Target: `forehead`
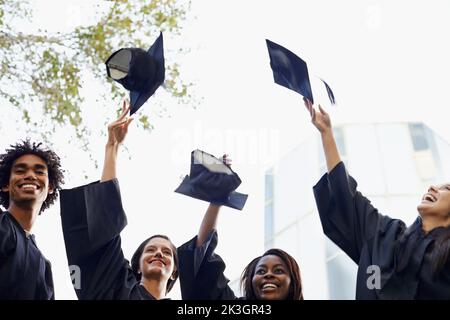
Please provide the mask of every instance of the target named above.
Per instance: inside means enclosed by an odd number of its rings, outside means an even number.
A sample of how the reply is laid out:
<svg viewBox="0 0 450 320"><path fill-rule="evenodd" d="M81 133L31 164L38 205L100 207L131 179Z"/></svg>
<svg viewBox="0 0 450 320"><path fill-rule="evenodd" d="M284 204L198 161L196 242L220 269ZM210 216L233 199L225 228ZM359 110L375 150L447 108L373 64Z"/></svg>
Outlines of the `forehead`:
<svg viewBox="0 0 450 320"><path fill-rule="evenodd" d="M172 249L172 246L170 241L166 239L158 237L157 237L150 239L145 246L146 247L153 246L157 247L168 248Z"/></svg>
<svg viewBox="0 0 450 320"><path fill-rule="evenodd" d="M39 165L47 167L46 162L41 157L31 154L27 154L19 157L13 162L13 166L19 165L23 165L32 166Z"/></svg>
<svg viewBox="0 0 450 320"><path fill-rule="evenodd" d="M286 268L288 267L286 265L281 258L275 255L265 255L267 256L263 256L259 261L258 260L257 267L261 266L265 266L269 267L277 265L281 265Z"/></svg>

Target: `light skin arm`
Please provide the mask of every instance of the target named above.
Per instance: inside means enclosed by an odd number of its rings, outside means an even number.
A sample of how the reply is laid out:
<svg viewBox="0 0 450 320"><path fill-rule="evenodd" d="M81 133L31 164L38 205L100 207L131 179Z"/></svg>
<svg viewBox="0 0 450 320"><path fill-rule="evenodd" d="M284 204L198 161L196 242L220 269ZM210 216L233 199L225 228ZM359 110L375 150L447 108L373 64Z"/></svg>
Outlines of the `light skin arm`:
<svg viewBox="0 0 450 320"><path fill-rule="evenodd" d="M210 203L204 216L199 230L198 232L196 246L199 247L205 242L209 233L216 228L217 220L220 209L221 206Z"/></svg>
<svg viewBox="0 0 450 320"><path fill-rule="evenodd" d="M321 138L326 160L328 173L330 173L341 160L337 146L334 137L330 118L328 113L319 105L319 112L316 111L312 104L308 99L304 98L305 106L309 112L311 116L311 121L321 134Z"/></svg>
<svg viewBox="0 0 450 320"><path fill-rule="evenodd" d="M129 124L132 122L133 118L128 118L127 115L130 109L127 105L125 101L123 101L122 108L122 113L118 119L108 125L108 140L105 147L105 153L104 164L101 178L101 182L107 181L116 178L116 166L117 158L119 147L123 142L127 134Z"/></svg>
<svg viewBox="0 0 450 320"><path fill-rule="evenodd" d="M198 232L196 246L198 247L202 245L206 240L209 234L212 230L216 229L217 221L219 213L221 206L210 203L204 216L199 230ZM231 165L231 159L227 158L228 155L224 155L223 160L226 164Z"/></svg>

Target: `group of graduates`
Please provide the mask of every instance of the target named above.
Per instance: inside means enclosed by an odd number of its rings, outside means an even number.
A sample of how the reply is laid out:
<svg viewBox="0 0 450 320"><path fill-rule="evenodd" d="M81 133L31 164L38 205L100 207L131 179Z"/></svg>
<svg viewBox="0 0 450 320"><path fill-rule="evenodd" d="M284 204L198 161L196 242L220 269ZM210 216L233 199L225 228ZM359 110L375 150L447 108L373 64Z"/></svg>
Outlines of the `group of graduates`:
<svg viewBox="0 0 450 320"><path fill-rule="evenodd" d="M76 266L80 273L80 281L74 288L79 299L164 300L179 278L182 300L304 300L299 263L282 249L272 248L249 262L241 276L242 297L236 296L224 274L225 263L215 251L218 240L216 223L220 208L224 205L237 209L242 209L248 196L235 192L241 181L231 167L231 159L226 155L218 159L197 149L191 153L191 172L176 191L209 202L197 235L177 248L166 235L154 235L142 241L129 262L125 257L121 247L121 232L127 224L116 173L117 156L133 118L128 116L137 110L156 89L162 81L160 76L144 87L136 88L130 78L133 67L132 58L141 54L146 58L143 50L119 50L107 62L109 76L123 84L131 93L131 106L123 103L121 116L109 125L104 164L100 181L63 191L63 172L59 158L52 150L26 140L13 145L0 155L0 204L7 210L0 213L0 299L31 299L42 300L55 298L51 265L38 248L31 230L37 217L55 202L59 193L62 227L69 266ZM383 215L357 190L357 183L348 173L337 149L329 114L320 106L314 107L310 90L301 85L301 70L292 61L283 68L289 75L282 78L286 87L297 86L313 124L320 132L328 170L312 188L324 233L346 253L358 266L356 289L356 299L450 299L450 183L429 187L417 208L419 214L415 222L408 227L400 220ZM380 270L378 285L370 286L368 279L371 275L367 270L374 265ZM153 45L148 52L150 57L157 55L158 49ZM276 61L271 61L276 82ZM268 49L274 59L281 51L275 54ZM329 87L325 84L330 96L334 98Z"/></svg>

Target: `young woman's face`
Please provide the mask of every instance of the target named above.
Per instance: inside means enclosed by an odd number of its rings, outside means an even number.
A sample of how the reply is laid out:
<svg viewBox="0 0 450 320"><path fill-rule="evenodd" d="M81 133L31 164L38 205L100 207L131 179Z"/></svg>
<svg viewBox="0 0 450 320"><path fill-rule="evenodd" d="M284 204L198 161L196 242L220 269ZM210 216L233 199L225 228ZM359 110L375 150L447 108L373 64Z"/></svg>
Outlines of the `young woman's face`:
<svg viewBox="0 0 450 320"><path fill-rule="evenodd" d="M253 289L258 300L282 300L288 297L291 280L289 271L287 265L282 260L282 259L275 255L268 255L261 258L256 266L252 282Z"/></svg>
<svg viewBox="0 0 450 320"><path fill-rule="evenodd" d="M175 270L174 257L174 253L170 241L166 239L157 237L149 240L145 246L140 259L140 269L143 278L152 278L159 279L162 281L166 281L171 278Z"/></svg>
<svg viewBox="0 0 450 320"><path fill-rule="evenodd" d="M419 212L422 217L429 216L441 217L444 221L450 219L450 183L434 186L430 186L427 193L422 197L422 201L417 208Z"/></svg>

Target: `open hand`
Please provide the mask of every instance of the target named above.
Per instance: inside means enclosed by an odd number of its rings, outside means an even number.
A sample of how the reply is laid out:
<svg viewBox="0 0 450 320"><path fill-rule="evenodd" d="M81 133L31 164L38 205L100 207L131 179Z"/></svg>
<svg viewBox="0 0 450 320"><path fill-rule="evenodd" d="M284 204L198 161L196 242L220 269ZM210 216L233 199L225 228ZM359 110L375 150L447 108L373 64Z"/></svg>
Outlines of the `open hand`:
<svg viewBox="0 0 450 320"><path fill-rule="evenodd" d="M318 106L319 110L319 112L316 111L312 104L307 98L303 98L305 105L305 106L308 110L311 116L311 121L318 130L322 133L324 133L332 129L331 122L329 115L320 105Z"/></svg>
<svg viewBox="0 0 450 320"><path fill-rule="evenodd" d="M125 100L124 99L122 107L122 113L118 119L108 125L108 140L107 144L113 146L121 144L124 140L127 134L129 125L133 120L133 118L128 118L127 115L130 109Z"/></svg>

